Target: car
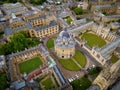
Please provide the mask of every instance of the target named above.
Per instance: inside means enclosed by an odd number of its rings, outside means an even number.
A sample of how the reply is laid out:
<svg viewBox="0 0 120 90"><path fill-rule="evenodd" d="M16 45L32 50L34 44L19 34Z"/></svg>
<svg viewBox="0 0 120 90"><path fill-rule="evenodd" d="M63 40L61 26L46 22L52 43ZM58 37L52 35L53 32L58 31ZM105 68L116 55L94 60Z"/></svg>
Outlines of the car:
<svg viewBox="0 0 120 90"><path fill-rule="evenodd" d="M80 77L76 74L76 76L75 74L76 78Z"/></svg>

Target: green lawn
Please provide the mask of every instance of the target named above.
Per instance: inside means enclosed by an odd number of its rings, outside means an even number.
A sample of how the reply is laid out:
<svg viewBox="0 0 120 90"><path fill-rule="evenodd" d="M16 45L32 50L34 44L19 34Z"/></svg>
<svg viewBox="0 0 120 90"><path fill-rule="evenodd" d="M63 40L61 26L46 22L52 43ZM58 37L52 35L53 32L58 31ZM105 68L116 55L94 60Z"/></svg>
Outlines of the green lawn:
<svg viewBox="0 0 120 90"><path fill-rule="evenodd" d="M86 34L82 34L84 35L80 38L84 40L85 39L86 40L88 45L91 47L96 46L101 47L105 45L106 44L105 40L98 36L94 34L90 33L84 33Z"/></svg>
<svg viewBox="0 0 120 90"><path fill-rule="evenodd" d="M70 24L72 20L70 16L69 16L67 18L66 16L66 21L69 25Z"/></svg>
<svg viewBox="0 0 120 90"><path fill-rule="evenodd" d="M78 50L76 50L75 53L76 54L72 57L83 67L84 67L86 63L86 59L84 55Z"/></svg>
<svg viewBox="0 0 120 90"><path fill-rule="evenodd" d="M82 78L74 80L75 81L71 82L71 84L73 88L73 90L85 90L89 88L91 84L90 80L86 79L88 78L83 77Z"/></svg>
<svg viewBox="0 0 120 90"><path fill-rule="evenodd" d="M6 74L0 74L0 90L5 90L6 86L7 88L7 83Z"/></svg>
<svg viewBox="0 0 120 90"><path fill-rule="evenodd" d="M46 44L47 48L49 48L49 49L54 47L54 40L55 39L51 38L47 41L47 46Z"/></svg>
<svg viewBox="0 0 120 90"><path fill-rule="evenodd" d="M60 59L59 61L63 67L69 70L74 71L80 70L80 68L76 65L72 59Z"/></svg>
<svg viewBox="0 0 120 90"><path fill-rule="evenodd" d="M52 78L47 78L47 79L42 82L42 83L45 87L44 86L45 90L49 90L50 89L55 88L55 87L51 79Z"/></svg>
<svg viewBox="0 0 120 90"><path fill-rule="evenodd" d="M29 60L19 64L20 71L23 75L24 72L29 73L37 68L44 63L42 61L39 57L34 57L36 58L33 58Z"/></svg>
<svg viewBox="0 0 120 90"><path fill-rule="evenodd" d="M110 60L113 62L111 63L113 63L117 62L119 58L114 55L113 54Z"/></svg>

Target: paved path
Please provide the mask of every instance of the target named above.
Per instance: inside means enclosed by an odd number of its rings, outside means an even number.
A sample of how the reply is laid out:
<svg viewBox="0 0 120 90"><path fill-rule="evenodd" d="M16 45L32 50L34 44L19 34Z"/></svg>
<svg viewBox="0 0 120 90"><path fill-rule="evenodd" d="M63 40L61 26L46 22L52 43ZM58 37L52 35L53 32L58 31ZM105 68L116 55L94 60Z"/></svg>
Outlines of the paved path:
<svg viewBox="0 0 120 90"><path fill-rule="evenodd" d="M77 64L79 63L73 58L72 59L76 65L80 68L83 68L79 65L81 64Z"/></svg>
<svg viewBox="0 0 120 90"><path fill-rule="evenodd" d="M86 62L87 62L85 66L85 69L82 69L78 71L71 71L64 68L59 62L58 56L57 58L54 51L54 49L51 49L49 50L50 54L54 59L57 65L62 72L65 77L65 78L69 79L67 78L75 77L76 73L79 77L79 78L83 76L86 72L86 70L88 67L92 67L92 65L100 66L100 64L90 55L87 51L77 44L76 46L76 50L77 49L84 54L86 58ZM45 38L44 43L45 45L47 40ZM74 61L75 63L75 60ZM78 63L77 64L78 66Z"/></svg>
<svg viewBox="0 0 120 90"><path fill-rule="evenodd" d="M71 77L75 77L76 73L79 77L81 77L85 74L81 71L70 71L66 69L60 64L58 59L54 54L53 50L50 50L50 53L51 55L54 59L59 68L62 72L63 74L67 79Z"/></svg>
<svg viewBox="0 0 120 90"><path fill-rule="evenodd" d="M86 57L87 58L87 62L88 62L85 67L88 68L86 67L91 67L93 64L97 66L101 66L101 64L92 56L91 56L89 52L88 52L80 46L79 46L77 43L76 48L82 52Z"/></svg>

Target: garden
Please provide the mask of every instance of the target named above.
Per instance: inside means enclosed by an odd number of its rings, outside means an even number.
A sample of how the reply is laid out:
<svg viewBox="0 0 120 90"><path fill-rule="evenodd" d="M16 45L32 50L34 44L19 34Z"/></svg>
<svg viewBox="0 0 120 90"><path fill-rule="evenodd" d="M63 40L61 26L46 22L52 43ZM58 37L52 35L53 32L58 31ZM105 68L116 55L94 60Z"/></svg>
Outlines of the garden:
<svg viewBox="0 0 120 90"><path fill-rule="evenodd" d="M85 11L81 8L83 7L79 7L75 6L70 9L73 10L73 12L77 15L82 15L87 13L87 11Z"/></svg>
<svg viewBox="0 0 120 90"><path fill-rule="evenodd" d="M88 78L84 77L83 77L79 79L77 79L71 82L71 84L73 88L73 90L86 90L90 87L91 83L91 82Z"/></svg>
<svg viewBox="0 0 120 90"><path fill-rule="evenodd" d="M60 64L65 68L68 70L70 70L70 71L77 71L79 70L82 68L86 65L86 59L85 56L78 50L75 51L75 55L72 58L69 59L61 59L59 60ZM75 63L75 61L77 62ZM74 61L74 60L76 60ZM77 64L76 63L77 63Z"/></svg>
<svg viewBox="0 0 120 90"><path fill-rule="evenodd" d="M27 73L29 73L34 70L41 66L43 63L41 59L39 58L41 57L35 57L31 59L26 61L19 64L20 71L22 74Z"/></svg>
<svg viewBox="0 0 120 90"><path fill-rule="evenodd" d="M81 38L81 39L86 41L89 46L91 47L95 46L102 47L105 45L106 45L106 41L100 37L94 34L90 33L84 33Z"/></svg>
<svg viewBox="0 0 120 90"><path fill-rule="evenodd" d="M110 60L112 61L112 63L118 62L117 61L120 59L114 55L113 54Z"/></svg>

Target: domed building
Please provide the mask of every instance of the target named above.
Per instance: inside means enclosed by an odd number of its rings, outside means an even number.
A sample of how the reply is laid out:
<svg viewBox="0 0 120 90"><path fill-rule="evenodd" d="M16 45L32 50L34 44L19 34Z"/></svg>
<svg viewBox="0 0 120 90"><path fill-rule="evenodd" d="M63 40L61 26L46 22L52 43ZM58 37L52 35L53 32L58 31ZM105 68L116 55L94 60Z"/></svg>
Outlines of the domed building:
<svg viewBox="0 0 120 90"><path fill-rule="evenodd" d="M75 44L76 44L74 39L73 38L70 34L71 33L68 33L66 29L62 31L61 31L59 35L54 42L55 47L55 51L58 57L65 59L72 57L75 53Z"/></svg>

